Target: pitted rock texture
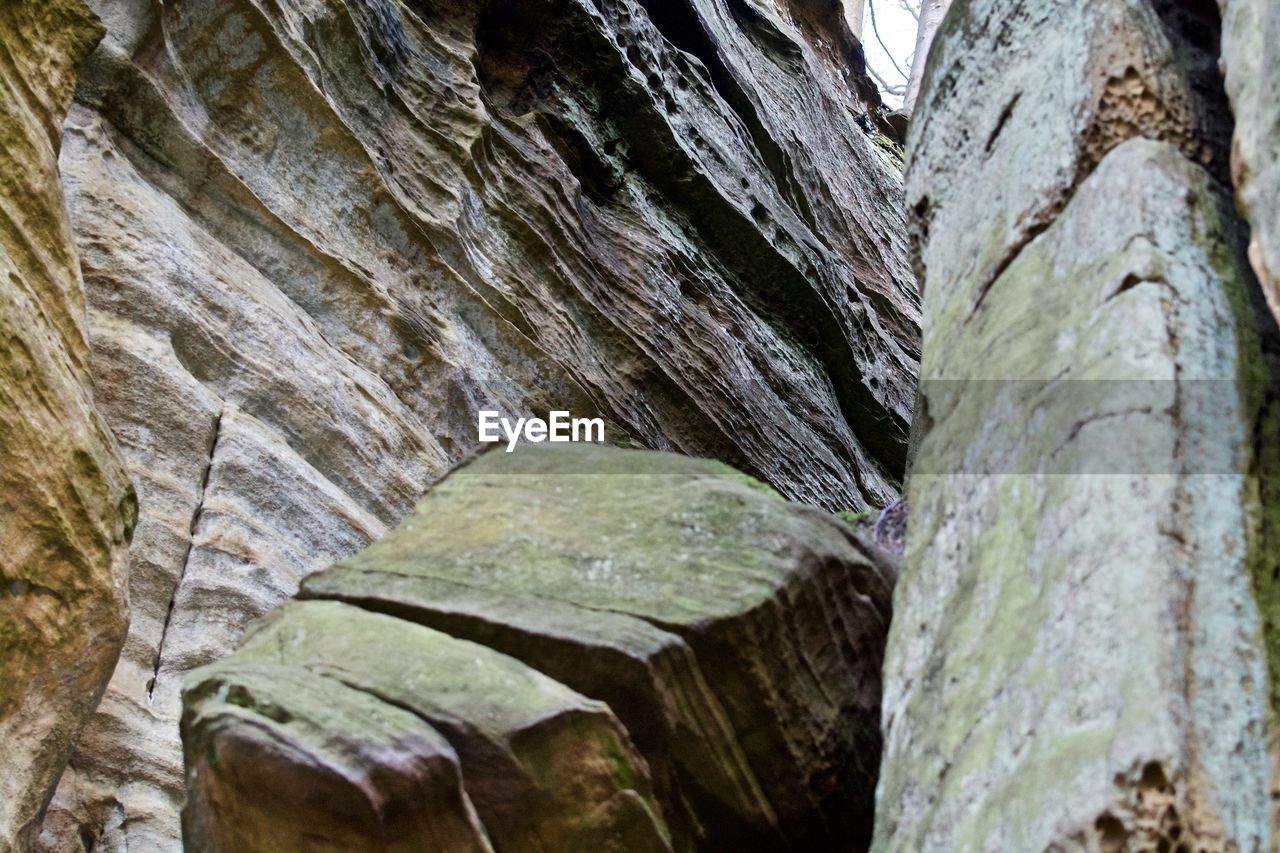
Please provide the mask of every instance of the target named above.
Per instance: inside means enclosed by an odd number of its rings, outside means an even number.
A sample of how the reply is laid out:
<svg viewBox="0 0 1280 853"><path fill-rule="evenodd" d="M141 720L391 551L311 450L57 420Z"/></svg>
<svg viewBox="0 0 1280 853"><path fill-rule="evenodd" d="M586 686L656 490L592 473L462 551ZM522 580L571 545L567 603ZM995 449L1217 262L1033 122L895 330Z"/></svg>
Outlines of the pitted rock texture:
<svg viewBox="0 0 1280 853"><path fill-rule="evenodd" d="M1208 2L1179 3L1168 0L1120 0L1106 3L1028 2L1021 0L955 0L930 54L925 86L909 130L907 199L915 257L923 286L960 287L971 278L982 282L958 308L975 311L992 283L1026 243L1051 223L1079 184L1113 147L1136 135L1167 141L1226 181L1230 118L1221 101L1214 6ZM966 121L960 124L958 104L963 104Z"/></svg>
<svg viewBox="0 0 1280 853"><path fill-rule="evenodd" d="M302 604L290 604L231 657L191 674L187 682L184 732L190 802L184 820L189 849L230 849L213 842L250 808L267 824L290 809L329 782L309 745L291 760L289 792L278 802L263 800L248 751L243 767L205 759L209 744L250 742L271 703L285 725L311 734L288 735L290 744L352 743L386 736L354 715L318 717L304 691L277 690L246 705L232 698L240 678L267 683L276 666L287 685L299 669L336 678L425 718L458 753L466 792L496 849L525 849L529 843L512 834L519 813L548 849L616 849L607 845L563 846L544 841L557 825L588 818L596 801L578 796L553 804L513 805L508 780L522 776L507 759L479 762L474 732L517 700L491 682L459 677L450 644L486 646L489 653L616 713L641 761L628 758L638 784L626 810L604 809L600 814L639 821L651 779L657 834L642 820L617 839L617 850L865 850L879 749L880 665L894 570L828 513L784 502L774 491L722 464L645 451L576 447L486 453L441 481L402 525L367 550L303 581ZM371 752L361 761L344 763L343 778L373 780L371 794L388 815L413 812L426 796L460 818L451 775L425 793L406 784L396 761ZM423 697L458 697L448 715L402 699L416 679ZM441 650L391 640L397 632L427 631ZM578 732L561 743L564 754L575 757ZM338 838L350 829L316 816ZM261 709L243 721L237 705Z"/></svg>
<svg viewBox="0 0 1280 853"><path fill-rule="evenodd" d="M94 404L88 361L83 287L57 170L60 126L72 96L77 67L102 35L101 26L83 2L63 0L38 3L9 0L0 6L0 614L0 851L26 850L80 730L93 709L115 665L128 624L125 551L138 508L118 449Z"/></svg>
<svg viewBox="0 0 1280 853"><path fill-rule="evenodd" d="M926 325L918 445L908 489L911 521L886 660L884 761L877 794L876 850L1268 849L1268 672L1250 574L1273 566L1274 535L1261 504L1270 489L1263 451L1274 432L1273 328L1246 261L1244 232L1223 173L1229 119L1222 91L1208 84L1216 33L1212 4L958 2L935 46L909 141L908 193L924 271Z"/></svg>
<svg viewBox="0 0 1280 853"><path fill-rule="evenodd" d="M65 131L62 165L89 294L95 377L142 494L142 513L133 558L134 625L121 666L55 803L45 843L57 850L91 837L100 849L177 848L180 785L176 686L181 672L226 653L247 622L283 599L306 573L358 550L410 511L424 487L475 448L478 409L542 415L555 408L607 419L613 439L723 459L763 478L788 496L840 510L887 505L898 496L918 353L918 303L907 257L899 175L874 138L876 99L838 10L810 3L685 0L681 2L302 0L98 1L109 35L86 65Z"/></svg>
<svg viewBox="0 0 1280 853"><path fill-rule="evenodd" d="M1280 68L1280 7L1266 0L1218 0L1223 10L1222 63L1235 120L1231 165L1239 204L1252 229L1250 260L1261 282L1271 311L1280 319L1280 155L1280 97L1274 84L1275 69Z"/></svg>

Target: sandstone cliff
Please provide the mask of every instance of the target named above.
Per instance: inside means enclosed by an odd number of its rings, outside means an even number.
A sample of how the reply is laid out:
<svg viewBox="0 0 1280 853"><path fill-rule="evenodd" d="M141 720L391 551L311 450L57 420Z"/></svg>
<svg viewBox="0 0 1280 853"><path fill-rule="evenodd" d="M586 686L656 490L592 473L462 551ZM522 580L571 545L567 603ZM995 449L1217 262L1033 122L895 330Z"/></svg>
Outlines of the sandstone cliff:
<svg viewBox="0 0 1280 853"><path fill-rule="evenodd" d="M0 850L27 849L42 820L41 851L376 849L395 850L1269 850L1280 835L1280 317L1275 3L1268 0L956 0L935 41L910 130L907 185L841 3L807 0L0 0L0 324ZM479 410L526 416L561 409L606 420L610 443L676 453L599 448L474 456ZM873 529L908 546L902 573L829 513L890 505Z"/></svg>
<svg viewBox="0 0 1280 853"><path fill-rule="evenodd" d="M94 404L90 378L83 286L75 247L71 240L57 168L60 127L73 91L77 66L102 34L96 19L78 0L43 3L0 2L0 611L0 851L25 850L80 731L109 678L126 631L125 547L136 516L135 500L116 447Z"/></svg>
<svg viewBox="0 0 1280 853"><path fill-rule="evenodd" d="M229 652L248 623L294 592L301 577L365 546L408 513L424 487L474 448L477 410L603 416L614 439L722 459L764 479L788 496L840 510L890 503L900 486L919 340L917 298L908 260L896 162L876 140L875 94L859 70L859 51L836 8L801 2L523 0L519 3L265 0L98 1L108 35L86 65L65 130L61 163L89 297L94 372L104 413L125 451L142 500L131 564L133 626L113 682L69 769L47 823L46 845L59 849L90 837L101 849L176 848L182 791L177 686L182 673Z"/></svg>

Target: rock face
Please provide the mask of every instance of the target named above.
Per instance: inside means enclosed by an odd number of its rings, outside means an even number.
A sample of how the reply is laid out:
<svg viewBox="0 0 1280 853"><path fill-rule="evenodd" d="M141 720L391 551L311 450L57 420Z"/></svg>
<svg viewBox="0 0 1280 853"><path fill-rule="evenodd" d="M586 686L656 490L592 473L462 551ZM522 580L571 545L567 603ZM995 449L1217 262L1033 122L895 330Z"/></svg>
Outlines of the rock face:
<svg viewBox="0 0 1280 853"><path fill-rule="evenodd" d="M1226 86L1236 120L1232 148L1231 166L1237 204L1251 226L1249 257L1271 312L1280 320L1280 155L1280 99L1273 81L1280 62L1280 7L1255 0L1233 0L1225 5L1222 36L1222 62L1226 75ZM1280 575L1273 571L1261 571L1255 574L1270 664L1273 708L1280 710ZM1280 739L1272 750L1277 762L1277 792L1280 796ZM1273 493L1267 507L1274 514L1280 502ZM1274 465L1278 460L1272 456L1263 464ZM1280 832L1280 814L1273 826Z"/></svg>
<svg viewBox="0 0 1280 853"><path fill-rule="evenodd" d="M187 759L186 845L191 850L271 850L241 826L307 827L333 843L363 831L388 849L613 850L866 849L879 747L880 665L893 572L828 513L787 503L766 487L720 464L645 451L577 447L486 453L437 484L405 523L369 549L305 580L300 598L253 632L239 652L188 677L183 728ZM362 789L377 814L327 814L322 794L344 787ZM448 842L432 840L421 802L437 803ZM340 682L355 692L327 704L325 680Z"/></svg>
<svg viewBox="0 0 1280 853"><path fill-rule="evenodd" d="M1226 87L1236 119L1232 151L1232 174L1240 207L1252 227L1249 255L1272 312L1280 319L1280 159L1276 153L1280 144L1280 98L1273 83L1275 70L1280 64L1280 8L1266 0L1218 0L1223 9L1222 62L1226 77Z"/></svg>
<svg viewBox="0 0 1280 853"><path fill-rule="evenodd" d="M423 487L474 446L477 409L605 416L615 432L646 444L723 457L767 478L789 494L843 509L891 500L901 469L918 319L899 226L896 178L855 121L869 110L868 90L843 62L853 45L830 20L781 8L749 14L714 5L658 10L623 3L599 13L586 3L528 3L499 11L484 4L246 3L98 3L110 34L86 67L67 128L62 162L89 289L95 370L105 411L139 481L143 510L133 557L134 624L120 669L58 800L51 846L85 832L113 849L131 832L144 843L176 844L178 675L227 651L247 622L290 594L303 574L361 547L406 513ZM763 309L785 294L786 313Z"/></svg>
<svg viewBox="0 0 1280 853"><path fill-rule="evenodd" d="M955 4L936 45L909 141L907 191L924 277L926 315L919 445L908 489L912 520L886 660L884 762L879 786L875 850L1268 849L1267 665L1250 572L1270 573L1275 548L1261 512L1256 435L1266 435L1262 400L1273 392L1271 324L1251 276L1225 177L1226 105L1210 84L1216 31L1212 4L1090 3L972 0Z"/></svg>
<svg viewBox="0 0 1280 853"><path fill-rule="evenodd" d="M131 564L134 623L119 670L56 801L46 844L63 850L83 835L105 850L177 846L180 787L176 686L181 673L226 653L247 622L281 601L308 572L356 551L408 513L424 487L475 448L478 410L605 417L613 438L725 460L768 481L788 496L840 510L887 504L898 496L918 350L918 313L893 162L872 137L876 99L837 7L798 2L522 0L516 4L374 0L188 0L165 3L96 1L109 35L86 65L65 131L62 164L89 296L94 365L106 416L124 448L141 493L142 512Z"/></svg>
<svg viewBox="0 0 1280 853"><path fill-rule="evenodd" d="M0 3L0 209L0 483L0 761L0 851L26 848L80 729L96 703L115 664L128 623L124 552L136 515L135 499L116 446L94 405L87 362L84 292L57 171L59 128L71 98L77 66L101 36L101 27L88 9L76 0Z"/></svg>

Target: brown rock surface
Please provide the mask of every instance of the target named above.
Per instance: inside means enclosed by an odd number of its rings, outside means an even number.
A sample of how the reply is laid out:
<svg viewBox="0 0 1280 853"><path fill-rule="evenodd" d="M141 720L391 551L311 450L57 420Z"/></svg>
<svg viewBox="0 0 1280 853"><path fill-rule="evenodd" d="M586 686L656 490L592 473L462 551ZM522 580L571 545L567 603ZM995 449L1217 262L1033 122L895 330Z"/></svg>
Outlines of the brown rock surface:
<svg viewBox="0 0 1280 853"><path fill-rule="evenodd" d="M77 66L101 36L101 27L84 3L74 1L28 2L9 0L0 6L0 615L0 851L26 849L81 728L96 703L115 664L128 623L124 553L137 512L134 495L113 440L95 408L89 371L83 284L68 225L57 165L60 125L72 95Z"/></svg>

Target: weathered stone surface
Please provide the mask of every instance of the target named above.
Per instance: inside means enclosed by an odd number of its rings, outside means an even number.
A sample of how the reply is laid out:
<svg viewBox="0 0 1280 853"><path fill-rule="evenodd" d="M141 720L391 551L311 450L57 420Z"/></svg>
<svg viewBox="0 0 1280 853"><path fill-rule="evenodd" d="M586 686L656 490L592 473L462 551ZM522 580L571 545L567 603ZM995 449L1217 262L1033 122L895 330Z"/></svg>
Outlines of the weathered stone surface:
<svg viewBox="0 0 1280 853"><path fill-rule="evenodd" d="M380 851L492 851L462 785L458 757L444 738L419 716L328 676L276 660L224 664L203 672L188 693L188 760L193 768L189 798L188 848L194 850L301 850L322 841L332 849ZM394 808L402 801L413 801L414 809Z"/></svg>
<svg viewBox="0 0 1280 853"><path fill-rule="evenodd" d="M1223 10L1222 65L1235 122L1231 153L1231 171L1238 207L1250 225L1249 258L1271 313L1280 320L1280 97L1274 81L1280 66L1280 7L1262 0L1218 0ZM1273 565L1261 565L1255 572L1255 588L1263 619L1271 682L1273 775L1273 844L1280 844L1280 612L1280 576ZM1270 454L1262 464L1269 470L1280 470L1280 431L1273 429L1263 441ZM1274 485L1263 495L1268 515L1275 528L1280 529L1280 489Z"/></svg>
<svg viewBox="0 0 1280 853"><path fill-rule="evenodd" d="M1088 4L1067 0L955 0L930 54L925 87L908 132L907 206L914 213L910 225L923 287L955 288L971 278L982 283L967 289L968 302L946 302L961 312L974 312L997 276L1027 242L1051 223L1078 185L1113 147L1135 135L1167 141L1226 180L1229 119L1208 94L1218 92L1215 10L1211 4L1140 0ZM930 317L937 328L954 320Z"/></svg>
<svg viewBox="0 0 1280 853"><path fill-rule="evenodd" d="M177 843L176 675L225 651L243 624L289 593L298 576L354 552L409 511L424 486L474 449L477 410L606 417L614 437L728 461L772 483L786 495L838 510L885 505L898 496L918 348L918 307L908 263L897 169L871 137L876 99L836 5L794 2L522 0L513 4L371 0L186 0L180 3L94 1L109 34L85 68L61 158L89 291L95 362L105 409L144 493L132 592L138 615L122 667L76 761L76 783L60 794L50 848L71 846L81 829L107 849Z"/></svg>
<svg viewBox="0 0 1280 853"><path fill-rule="evenodd" d="M111 674L128 626L124 552L138 510L117 449L95 407L87 364L84 292L57 171L60 125L72 95L76 68L101 36L101 26L86 6L75 0L9 1L0 3L0 614L0 851L26 849L80 730Z"/></svg>
<svg viewBox="0 0 1280 853"><path fill-rule="evenodd" d="M304 581L301 598L334 608L332 631L314 630L315 637L347 633L337 613L378 611L500 652L613 709L643 756L675 850L864 849L870 838L872 789L878 758L879 665L887 622L892 568L881 567L849 530L826 513L787 503L771 490L719 463L643 451L578 446L486 453L437 484L410 517L376 545ZM384 664L386 644L379 657L367 659L331 651L311 655L392 684L413 668L434 672L450 666L430 653ZM497 848L502 847L486 814L488 780L467 770L468 749L456 724L429 717L461 755L465 785ZM234 670L257 654L272 656L273 628L258 633L225 664ZM502 700L503 691L477 688L473 702ZM485 716L474 706L458 716L479 725ZM310 666L305 648L288 659ZM620 849L640 849L642 834Z"/></svg>
<svg viewBox="0 0 1280 853"><path fill-rule="evenodd" d="M924 94L910 130L907 189L925 294L926 340L909 499L912 519L886 662L885 757L878 792L876 849L1268 849L1267 673L1252 579L1272 572L1276 532L1268 511L1272 416L1263 410L1276 391L1273 330L1245 261L1243 232L1225 189L1229 113L1215 70L1218 20L1212 3L1088 3L957 0L931 56Z"/></svg>
<svg viewBox="0 0 1280 853"><path fill-rule="evenodd" d="M299 840L331 848L424 850L485 850L539 851L548 850L657 851L670 849L644 764L608 707L584 697L509 657L417 625L331 601L288 604L255 631L234 656L193 673L185 693L184 737L188 769L188 800L184 812L184 847L193 851L298 849ZM264 726L285 749L262 748ZM343 787L361 792L335 801L329 795ZM420 741L418 748L399 746L410 737ZM275 785L262 788L264 769Z"/></svg>
<svg viewBox="0 0 1280 853"><path fill-rule="evenodd" d="M1228 194L1208 173L1165 143L1131 139L1104 157L1051 226L1026 246L993 283L980 311L965 314L976 282L927 289L930 326L924 361L925 430L908 489L912 519L886 664L885 751L877 814L877 849L1268 849L1267 678L1249 572L1258 554L1258 486L1250 472L1257 391L1266 388L1252 285Z"/></svg>

